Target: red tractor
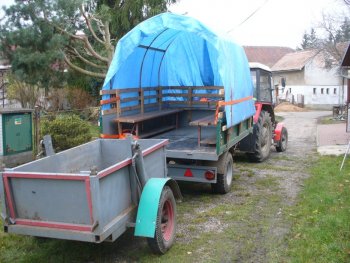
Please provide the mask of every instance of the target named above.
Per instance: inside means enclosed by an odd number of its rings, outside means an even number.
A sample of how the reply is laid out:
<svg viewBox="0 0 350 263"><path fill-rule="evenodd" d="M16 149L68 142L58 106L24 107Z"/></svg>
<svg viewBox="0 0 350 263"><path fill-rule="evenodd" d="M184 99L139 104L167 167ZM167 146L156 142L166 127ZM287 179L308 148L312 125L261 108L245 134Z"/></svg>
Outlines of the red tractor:
<svg viewBox="0 0 350 263"><path fill-rule="evenodd" d="M275 116L273 99L272 94L272 75L270 69L265 65L258 63L250 63L251 76L253 81L256 112L254 119L254 126L253 133L242 140L239 145L240 150L247 153L247 155L251 161L257 162L261 162L269 157L272 145L276 147L277 152L282 152L287 149L288 135L287 129L284 127L283 123L278 123Z"/></svg>

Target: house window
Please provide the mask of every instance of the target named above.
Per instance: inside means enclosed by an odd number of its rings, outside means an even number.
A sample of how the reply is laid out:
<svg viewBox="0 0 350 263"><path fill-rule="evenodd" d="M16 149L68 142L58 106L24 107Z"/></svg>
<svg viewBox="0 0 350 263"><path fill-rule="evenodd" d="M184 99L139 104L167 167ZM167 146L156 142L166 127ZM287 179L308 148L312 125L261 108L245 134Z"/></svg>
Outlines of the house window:
<svg viewBox="0 0 350 263"><path fill-rule="evenodd" d="M313 88L313 93L315 96L316 92L316 88Z"/></svg>
<svg viewBox="0 0 350 263"><path fill-rule="evenodd" d="M334 89L334 95L338 94L337 93L337 89L335 87Z"/></svg>
<svg viewBox="0 0 350 263"><path fill-rule="evenodd" d="M321 94L324 94L324 88L321 88Z"/></svg>
<svg viewBox="0 0 350 263"><path fill-rule="evenodd" d="M329 88L326 89L326 94L329 94Z"/></svg>

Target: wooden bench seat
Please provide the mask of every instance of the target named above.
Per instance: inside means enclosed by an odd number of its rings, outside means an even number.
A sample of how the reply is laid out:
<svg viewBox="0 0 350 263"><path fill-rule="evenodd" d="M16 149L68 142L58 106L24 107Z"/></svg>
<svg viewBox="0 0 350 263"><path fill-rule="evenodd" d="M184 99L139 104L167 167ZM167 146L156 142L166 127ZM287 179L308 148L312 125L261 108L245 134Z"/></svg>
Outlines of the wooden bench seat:
<svg viewBox="0 0 350 263"><path fill-rule="evenodd" d="M169 109L167 110L155 111L125 116L121 116L114 119L117 123L118 129L118 133L121 134L123 133L122 123L127 123L134 124L135 126L135 135L141 138L146 138L156 134L164 132L173 129L177 128L178 124L178 116L177 116L179 112L184 111L181 109ZM175 115L175 125L170 125L149 131L145 133L140 133L140 124L145 121L150 120L157 118L164 117L162 116L167 116L169 115Z"/></svg>
<svg viewBox="0 0 350 263"><path fill-rule="evenodd" d="M214 112L213 114L196 120L190 122L189 125L192 126L214 126L216 125L215 120Z"/></svg>
<svg viewBox="0 0 350 263"><path fill-rule="evenodd" d="M214 139L210 138L206 138L203 140L202 141L201 131L201 127L215 126L216 125L215 120L215 115L213 112L212 114L199 119L194 120L189 123L190 126L197 126L198 128L198 144L199 148L202 144L206 144L213 145L216 143L215 137Z"/></svg>
<svg viewBox="0 0 350 263"><path fill-rule="evenodd" d="M117 117L115 120L119 122L126 123L136 123L164 116L181 112L183 110L181 109L171 109L169 110L155 111L143 113L139 113L139 114L125 116Z"/></svg>

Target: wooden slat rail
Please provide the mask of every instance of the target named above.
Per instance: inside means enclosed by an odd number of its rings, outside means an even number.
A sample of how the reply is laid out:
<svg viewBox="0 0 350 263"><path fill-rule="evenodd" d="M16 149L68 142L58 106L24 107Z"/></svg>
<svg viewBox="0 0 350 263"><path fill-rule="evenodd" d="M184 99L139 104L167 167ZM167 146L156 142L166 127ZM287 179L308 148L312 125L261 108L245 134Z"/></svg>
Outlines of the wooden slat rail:
<svg viewBox="0 0 350 263"><path fill-rule="evenodd" d="M129 115L130 120L130 112L136 113L131 115L137 119L141 117L137 114L145 114L141 119L147 116L157 116L147 112L155 110L166 112L170 112L167 110L163 111L164 107L174 106L172 108L180 109L205 108L216 108L218 101L222 101L224 98L224 90L222 86L171 86L169 87L156 87L130 88L103 90L99 91L101 95L109 95L109 98L100 101L100 105L110 105L110 109L102 111L102 115L111 114L116 114L117 119L126 115ZM181 98L181 100L162 100L167 97ZM203 93L202 90L208 90L215 91L218 93ZM137 105L128 106L124 105L129 102L133 102ZM120 124L123 119L117 122L121 132L121 126ZM126 93L130 93L128 97L124 97ZM181 91L184 93L175 93Z"/></svg>

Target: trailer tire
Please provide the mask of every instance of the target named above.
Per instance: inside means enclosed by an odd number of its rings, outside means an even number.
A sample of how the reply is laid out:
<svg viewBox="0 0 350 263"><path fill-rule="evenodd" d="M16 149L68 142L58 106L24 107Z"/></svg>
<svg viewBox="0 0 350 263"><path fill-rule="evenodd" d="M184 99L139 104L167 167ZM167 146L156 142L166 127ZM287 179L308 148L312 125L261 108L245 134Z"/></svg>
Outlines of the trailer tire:
<svg viewBox="0 0 350 263"><path fill-rule="evenodd" d="M172 191L169 186L164 186L161 195L159 202L158 209L155 234L154 238L147 238L148 245L154 253L159 254L163 254L170 249L174 242L176 230L176 205L174 196Z"/></svg>
<svg viewBox="0 0 350 263"><path fill-rule="evenodd" d="M232 186L233 176L233 160L232 156L230 152L226 152L224 156L223 155L223 160L219 161L217 166L218 172L217 177L217 181L215 184L211 184L212 190L214 193L223 194L230 192Z"/></svg>
<svg viewBox="0 0 350 263"><path fill-rule="evenodd" d="M284 127L283 126L281 133L281 137L280 141L277 142L276 149L277 152L282 152L286 151L288 142L288 132L286 128Z"/></svg>
<svg viewBox="0 0 350 263"><path fill-rule="evenodd" d="M258 121L254 126L253 133L253 137L255 145L254 144L255 151L247 154L249 159L254 162L261 162L268 158L270 154L272 142L272 123L270 115L267 111L261 111Z"/></svg>

